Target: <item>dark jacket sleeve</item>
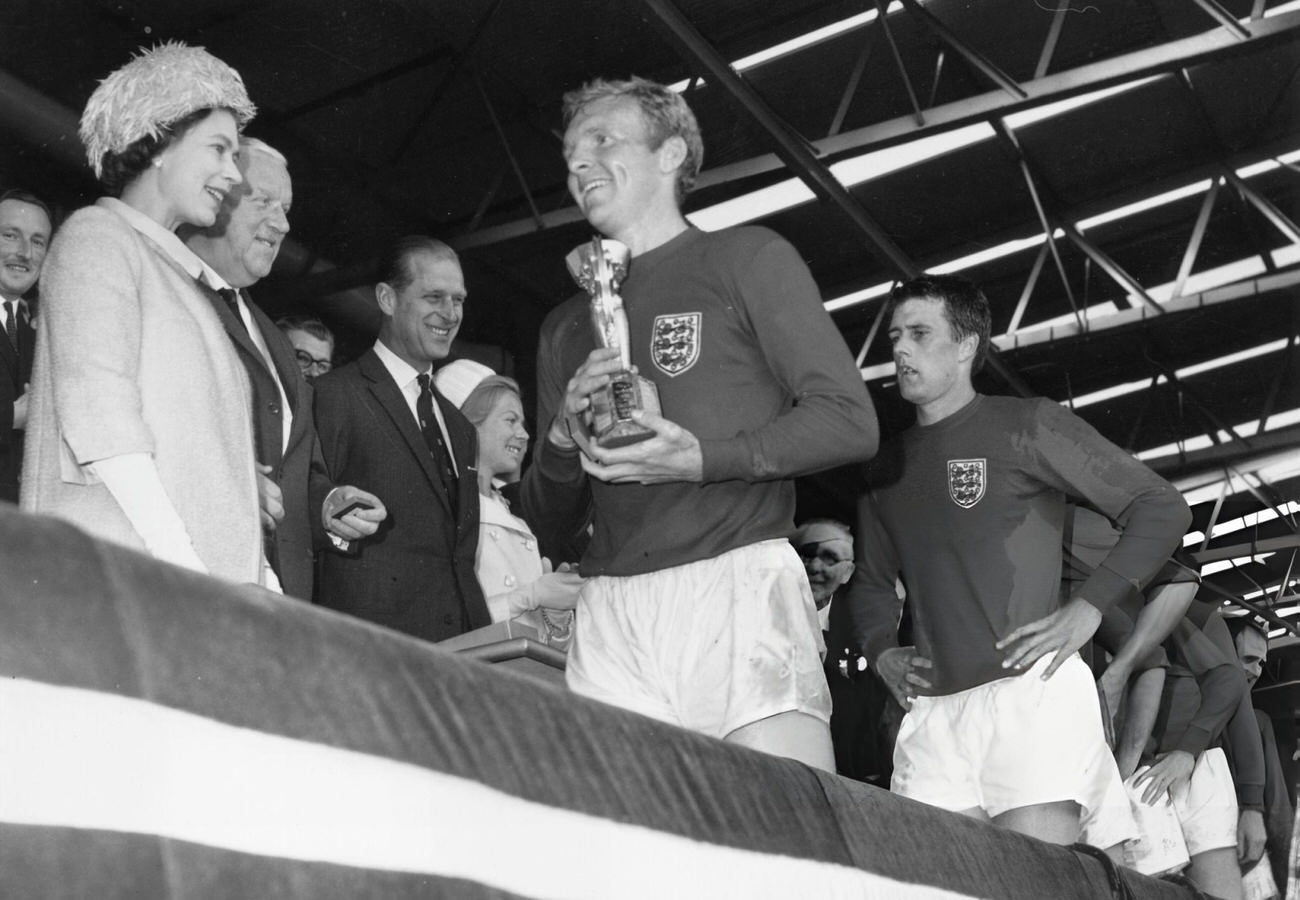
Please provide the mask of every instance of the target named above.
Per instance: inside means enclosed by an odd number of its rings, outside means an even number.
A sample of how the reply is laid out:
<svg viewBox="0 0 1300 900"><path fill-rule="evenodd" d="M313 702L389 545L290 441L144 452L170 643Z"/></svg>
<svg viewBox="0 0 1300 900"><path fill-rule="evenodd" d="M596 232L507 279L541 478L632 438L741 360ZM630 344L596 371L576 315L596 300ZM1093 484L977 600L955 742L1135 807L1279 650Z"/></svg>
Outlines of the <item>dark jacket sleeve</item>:
<svg viewBox="0 0 1300 900"><path fill-rule="evenodd" d="M347 470L349 441L347 434L351 419L348 411L345 394L350 387L340 372L332 372L316 380L313 389L313 407L316 438L314 442L312 467L309 473L308 485L311 508L314 512L313 538L319 537L318 550L349 555L355 555L358 542L347 542L337 545L330 540L320 521L320 513L327 494L341 481L341 474Z"/></svg>

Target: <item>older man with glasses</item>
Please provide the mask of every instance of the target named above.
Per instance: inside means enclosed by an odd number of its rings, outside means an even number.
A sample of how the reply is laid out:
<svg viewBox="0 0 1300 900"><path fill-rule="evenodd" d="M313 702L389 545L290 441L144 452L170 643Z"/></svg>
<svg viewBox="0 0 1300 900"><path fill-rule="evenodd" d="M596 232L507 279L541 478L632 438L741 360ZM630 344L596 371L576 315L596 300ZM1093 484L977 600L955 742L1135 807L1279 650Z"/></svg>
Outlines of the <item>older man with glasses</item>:
<svg viewBox="0 0 1300 900"><path fill-rule="evenodd" d="M333 368L334 336L330 329L317 317L305 314L282 317L276 323L294 348L296 358L303 375L309 380L327 373Z"/></svg>

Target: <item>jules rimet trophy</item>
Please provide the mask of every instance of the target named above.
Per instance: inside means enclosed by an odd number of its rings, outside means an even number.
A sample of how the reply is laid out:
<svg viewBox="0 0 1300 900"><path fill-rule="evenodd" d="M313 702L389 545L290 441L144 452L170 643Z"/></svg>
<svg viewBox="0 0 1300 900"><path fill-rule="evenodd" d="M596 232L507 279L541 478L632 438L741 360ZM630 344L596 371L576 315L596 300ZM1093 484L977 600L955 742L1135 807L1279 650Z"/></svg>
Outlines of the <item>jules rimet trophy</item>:
<svg viewBox="0 0 1300 900"><path fill-rule="evenodd" d="M653 431L632 420L632 413L640 409L659 414L660 407L657 389L653 382L633 372L627 318L618 288L627 274L631 251L624 244L595 236L591 241L576 248L566 256L566 264L573 278L589 294L591 319L599 346L619 350L622 369L611 377L610 383L593 393L591 400L590 434L599 446L609 448L631 445L654 435Z"/></svg>

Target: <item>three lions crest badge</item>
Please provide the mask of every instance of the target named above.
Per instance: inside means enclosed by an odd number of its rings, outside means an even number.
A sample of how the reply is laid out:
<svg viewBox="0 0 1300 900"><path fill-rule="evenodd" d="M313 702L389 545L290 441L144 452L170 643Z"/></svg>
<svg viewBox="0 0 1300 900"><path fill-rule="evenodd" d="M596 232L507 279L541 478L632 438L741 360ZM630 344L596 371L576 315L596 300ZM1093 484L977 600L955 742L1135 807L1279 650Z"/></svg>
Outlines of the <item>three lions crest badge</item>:
<svg viewBox="0 0 1300 900"><path fill-rule="evenodd" d="M969 509L979 502L986 492L987 470L986 459L972 459L949 460L947 464L949 496L960 508Z"/></svg>
<svg viewBox="0 0 1300 900"><path fill-rule="evenodd" d="M659 370L670 376L676 376L690 369L698 361L700 350L701 314L697 312L657 316L654 320L651 337L651 357L654 364Z"/></svg>

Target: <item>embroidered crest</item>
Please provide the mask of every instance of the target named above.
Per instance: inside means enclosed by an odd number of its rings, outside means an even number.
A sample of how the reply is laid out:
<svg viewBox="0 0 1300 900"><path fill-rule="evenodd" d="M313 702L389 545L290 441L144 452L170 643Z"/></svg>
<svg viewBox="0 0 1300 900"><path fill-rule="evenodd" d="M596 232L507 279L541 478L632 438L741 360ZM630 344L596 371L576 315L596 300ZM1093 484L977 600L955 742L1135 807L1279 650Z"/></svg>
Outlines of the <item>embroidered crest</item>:
<svg viewBox="0 0 1300 900"><path fill-rule="evenodd" d="M948 484L950 497L960 508L969 509L981 500L986 491L986 459L973 459L949 460L947 464L948 470Z"/></svg>
<svg viewBox="0 0 1300 900"><path fill-rule="evenodd" d="M673 315L658 316L654 319L651 341L652 360L656 367L670 376L675 376L690 369L698 359L700 348L701 313L696 312Z"/></svg>

